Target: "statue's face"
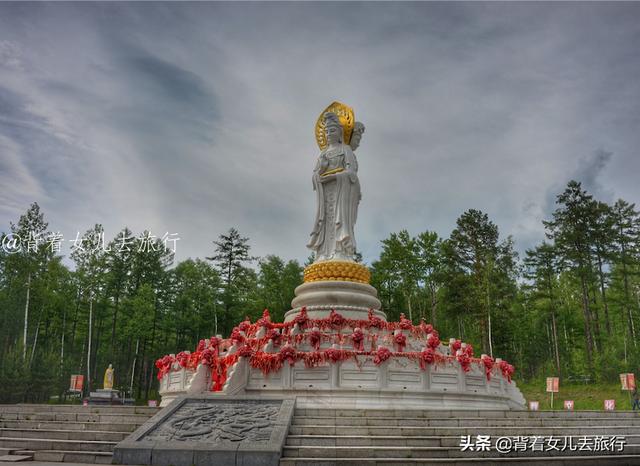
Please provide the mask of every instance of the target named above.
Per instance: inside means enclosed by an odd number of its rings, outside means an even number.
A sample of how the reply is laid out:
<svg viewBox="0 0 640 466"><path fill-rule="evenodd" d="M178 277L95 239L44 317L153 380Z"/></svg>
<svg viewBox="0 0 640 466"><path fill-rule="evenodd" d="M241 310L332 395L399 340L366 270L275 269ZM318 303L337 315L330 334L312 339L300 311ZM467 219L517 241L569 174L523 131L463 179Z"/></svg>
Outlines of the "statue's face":
<svg viewBox="0 0 640 466"><path fill-rule="evenodd" d="M340 142L341 140L341 129L333 125L325 127L325 131L326 137L329 144L335 144Z"/></svg>

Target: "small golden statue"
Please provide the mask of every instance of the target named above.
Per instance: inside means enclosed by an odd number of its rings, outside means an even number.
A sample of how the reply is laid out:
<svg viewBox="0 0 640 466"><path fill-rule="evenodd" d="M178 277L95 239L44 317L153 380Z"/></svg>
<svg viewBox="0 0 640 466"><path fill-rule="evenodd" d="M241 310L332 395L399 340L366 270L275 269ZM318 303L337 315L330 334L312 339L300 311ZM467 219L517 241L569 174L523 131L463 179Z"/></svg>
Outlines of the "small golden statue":
<svg viewBox="0 0 640 466"><path fill-rule="evenodd" d="M114 370L111 363L109 365L105 372L104 377L103 388L106 390L111 390L113 389L114 379Z"/></svg>

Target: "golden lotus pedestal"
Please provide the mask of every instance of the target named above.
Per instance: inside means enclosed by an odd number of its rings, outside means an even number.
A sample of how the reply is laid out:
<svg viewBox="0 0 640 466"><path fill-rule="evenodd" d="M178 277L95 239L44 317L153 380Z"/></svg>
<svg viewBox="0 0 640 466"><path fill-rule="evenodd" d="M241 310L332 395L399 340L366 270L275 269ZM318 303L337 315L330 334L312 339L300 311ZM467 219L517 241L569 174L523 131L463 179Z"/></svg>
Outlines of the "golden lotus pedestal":
<svg viewBox="0 0 640 466"><path fill-rule="evenodd" d="M304 283L323 281L345 281L369 284L370 280L370 273L367 267L359 263L348 261L324 261L311 264L304 269Z"/></svg>

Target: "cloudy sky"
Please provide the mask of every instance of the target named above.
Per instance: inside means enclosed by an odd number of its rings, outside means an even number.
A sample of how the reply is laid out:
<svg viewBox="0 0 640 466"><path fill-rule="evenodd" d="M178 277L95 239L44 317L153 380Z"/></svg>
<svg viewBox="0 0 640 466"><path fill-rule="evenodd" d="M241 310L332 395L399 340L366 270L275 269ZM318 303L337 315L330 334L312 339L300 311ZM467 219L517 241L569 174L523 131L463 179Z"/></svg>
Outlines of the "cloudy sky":
<svg viewBox="0 0 640 466"><path fill-rule="evenodd" d="M42 206L51 229L67 239L101 222L110 238L126 225L135 232L178 233L177 259L211 255L213 239L233 225L250 238L254 255L274 254L303 261L308 255L305 245L312 226L315 202L310 179L318 150L312 133L319 111L335 99L350 104L367 128L358 155L363 196L356 231L359 247L368 262L377 257L381 239L405 227L413 234L429 229L448 237L458 216L469 207L486 211L504 236L512 234L520 251L544 239L541 220L549 217L556 196L573 177L600 199L640 202L640 4L636 3L352 3L192 3L188 4L2 3L0 7L0 230L5 231L35 200Z"/></svg>

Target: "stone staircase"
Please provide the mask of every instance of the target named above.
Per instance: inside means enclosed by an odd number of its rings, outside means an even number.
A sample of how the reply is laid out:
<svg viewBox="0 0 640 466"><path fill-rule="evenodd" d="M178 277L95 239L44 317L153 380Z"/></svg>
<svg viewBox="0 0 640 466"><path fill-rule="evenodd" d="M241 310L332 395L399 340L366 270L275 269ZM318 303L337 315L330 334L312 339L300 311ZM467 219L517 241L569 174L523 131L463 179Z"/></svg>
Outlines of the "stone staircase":
<svg viewBox="0 0 640 466"><path fill-rule="evenodd" d="M0 405L0 461L17 461L19 456L25 456L22 460L52 463L95 463L110 464L112 460L112 452L115 445L144 423L160 409L154 408L131 406L91 406L69 405Z"/></svg>
<svg viewBox="0 0 640 466"><path fill-rule="evenodd" d="M608 412L598 411L554 412L453 410L360 410L296 409L280 462L280 466L343 465L399 465L428 464L457 465L480 464L590 465L640 465L640 414L626 411ZM461 436L468 436L472 444L476 443L478 435L491 436L490 451L461 451ZM575 451L544 451L548 446L545 440L538 440L534 451L531 445L534 436L559 438L556 448L561 448L568 436L576 447ZM623 436L626 443L622 451L595 451L602 437ZM524 451L512 451L502 454L495 450L495 440L500 437L508 437L526 447ZM591 450L579 450L580 445Z"/></svg>
<svg viewBox="0 0 640 466"><path fill-rule="evenodd" d="M640 414L631 412L604 412L600 411L554 412L452 410L362 410L296 409L280 462L280 466L347 465L411 465L415 464L442 465L494 464L577 465L640 465ZM113 447L156 413L159 408L112 406L44 405L0 405L0 461L33 460L33 464L70 463L111 463ZM626 440L623 451L535 451L531 448L501 454L494 449L497 437L526 437L530 440L535 436L560 439L559 448L567 436L577 445L586 437L592 441L599 436L621 436ZM490 451L461 451L461 438L468 435L471 443L476 443L478 435L491 436Z"/></svg>

